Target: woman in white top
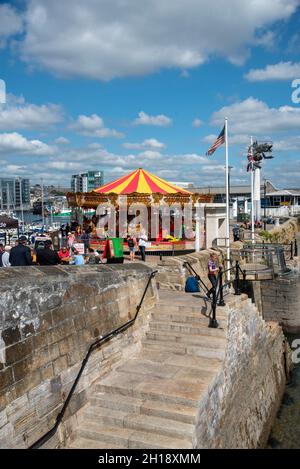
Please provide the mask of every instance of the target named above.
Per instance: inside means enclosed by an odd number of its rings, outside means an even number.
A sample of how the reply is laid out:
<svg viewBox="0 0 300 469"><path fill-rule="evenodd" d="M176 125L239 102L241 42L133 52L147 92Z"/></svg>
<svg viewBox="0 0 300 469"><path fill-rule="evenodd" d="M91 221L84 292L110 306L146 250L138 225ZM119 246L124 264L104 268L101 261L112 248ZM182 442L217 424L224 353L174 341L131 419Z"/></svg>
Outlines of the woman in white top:
<svg viewBox="0 0 300 469"><path fill-rule="evenodd" d="M145 252L146 250L148 238L145 232L146 231L142 231L142 232L139 239L139 247L142 261L144 261L145 263L146 257Z"/></svg>

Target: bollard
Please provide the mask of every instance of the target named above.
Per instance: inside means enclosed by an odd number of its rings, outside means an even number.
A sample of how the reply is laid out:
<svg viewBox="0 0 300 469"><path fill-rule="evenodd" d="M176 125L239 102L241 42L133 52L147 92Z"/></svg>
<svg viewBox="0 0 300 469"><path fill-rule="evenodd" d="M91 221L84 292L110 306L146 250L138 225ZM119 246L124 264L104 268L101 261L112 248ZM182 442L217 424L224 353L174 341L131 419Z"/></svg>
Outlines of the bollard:
<svg viewBox="0 0 300 469"><path fill-rule="evenodd" d="M218 323L216 319L216 315L217 299L217 287L214 287L213 290L212 310L212 317L210 317L209 326L207 327L214 328L218 328Z"/></svg>
<svg viewBox="0 0 300 469"><path fill-rule="evenodd" d="M291 251L290 260L293 260L293 255L294 247L294 243L292 240L290 247L291 247Z"/></svg>
<svg viewBox="0 0 300 469"><path fill-rule="evenodd" d="M298 250L297 239L295 239L294 246L294 256L297 257L298 255Z"/></svg>
<svg viewBox="0 0 300 469"><path fill-rule="evenodd" d="M219 267L218 279L219 281L219 299L218 306L225 306L225 304L223 296L223 278L222 267Z"/></svg>
<svg viewBox="0 0 300 469"><path fill-rule="evenodd" d="M240 295L241 294L239 286L239 265L238 261L236 261L235 272L234 288L235 292L234 294L236 295Z"/></svg>
<svg viewBox="0 0 300 469"><path fill-rule="evenodd" d="M245 293L246 289L246 271L244 268L243 273L243 290Z"/></svg>

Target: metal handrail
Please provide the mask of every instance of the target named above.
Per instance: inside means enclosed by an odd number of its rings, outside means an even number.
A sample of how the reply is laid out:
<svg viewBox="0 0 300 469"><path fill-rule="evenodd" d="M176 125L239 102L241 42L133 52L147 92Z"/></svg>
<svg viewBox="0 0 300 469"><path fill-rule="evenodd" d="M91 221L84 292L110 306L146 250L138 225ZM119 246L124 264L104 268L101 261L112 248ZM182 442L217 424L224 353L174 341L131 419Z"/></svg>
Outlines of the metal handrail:
<svg viewBox="0 0 300 469"><path fill-rule="evenodd" d="M234 284L235 295L241 295L240 284L240 272L243 276L243 281L247 280L246 279L246 271L241 269L238 260L235 265L223 270L222 267L219 267L219 271L217 277L217 282L215 287L214 285L210 291L212 291L212 304L211 315L208 327L214 328L218 328L218 322L216 316L216 310L217 306L225 306L223 291L224 287L229 285ZM188 261L183 262L183 266L188 267L193 274L197 281L198 281L204 286L206 293L210 290L205 284L192 266ZM227 282L223 283L223 274L229 272L229 271L234 273L234 278Z"/></svg>
<svg viewBox="0 0 300 469"><path fill-rule="evenodd" d="M187 266L193 274L197 281L199 281L202 285L206 291L206 292L209 291L208 287L206 285L202 280L199 275L194 269L190 263L191 262L185 261L183 264L184 268L185 267Z"/></svg>
<svg viewBox="0 0 300 469"><path fill-rule="evenodd" d="M136 313L134 318L105 335L99 338L89 346L89 348L82 362L81 366L72 386L65 401L61 410L57 416L54 426L45 434L29 447L28 449L36 449L49 440L56 432L62 420L82 374L85 368L91 354L95 348L98 348L122 332L126 331L128 328L134 324L137 318L146 294L149 286L152 279L158 271L152 271L149 277L141 299L139 303L136 308Z"/></svg>

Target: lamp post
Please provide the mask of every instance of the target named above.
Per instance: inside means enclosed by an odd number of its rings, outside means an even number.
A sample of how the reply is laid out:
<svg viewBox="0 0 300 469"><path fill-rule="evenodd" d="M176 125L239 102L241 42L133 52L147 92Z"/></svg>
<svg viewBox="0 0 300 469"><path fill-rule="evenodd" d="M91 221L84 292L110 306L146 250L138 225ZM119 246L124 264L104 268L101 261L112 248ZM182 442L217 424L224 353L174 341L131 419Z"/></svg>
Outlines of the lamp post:
<svg viewBox="0 0 300 469"><path fill-rule="evenodd" d="M264 229L266 232L266 184L267 180L268 179L264 178Z"/></svg>

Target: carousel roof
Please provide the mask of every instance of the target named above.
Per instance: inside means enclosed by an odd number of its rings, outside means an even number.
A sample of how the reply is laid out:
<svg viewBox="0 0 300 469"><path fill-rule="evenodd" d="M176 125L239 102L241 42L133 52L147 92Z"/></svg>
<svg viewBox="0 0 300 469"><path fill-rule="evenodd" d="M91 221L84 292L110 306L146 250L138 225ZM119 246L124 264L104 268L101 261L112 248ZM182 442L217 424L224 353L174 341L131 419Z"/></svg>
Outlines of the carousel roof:
<svg viewBox="0 0 300 469"><path fill-rule="evenodd" d="M93 192L105 194L111 193L120 194L129 194L134 193L151 194L155 193L168 194L182 193L187 195L192 193L188 191L178 187L160 178L141 168L140 168L127 175L117 179L114 181L94 190Z"/></svg>

